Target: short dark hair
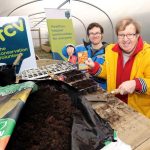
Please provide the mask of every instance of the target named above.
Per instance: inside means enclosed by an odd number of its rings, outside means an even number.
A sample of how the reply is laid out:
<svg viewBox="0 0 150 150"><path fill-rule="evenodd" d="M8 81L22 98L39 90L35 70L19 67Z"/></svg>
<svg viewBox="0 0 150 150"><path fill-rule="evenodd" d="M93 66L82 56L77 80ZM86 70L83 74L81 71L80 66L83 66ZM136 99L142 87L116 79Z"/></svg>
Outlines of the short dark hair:
<svg viewBox="0 0 150 150"><path fill-rule="evenodd" d="M119 21L118 22L116 25L115 31L116 33L116 35L118 35L118 31L122 31L125 30L125 29L128 25L133 24L134 25L136 30L136 34L140 34L140 26L138 22L137 22L133 19L129 17L122 19Z"/></svg>
<svg viewBox="0 0 150 150"><path fill-rule="evenodd" d="M99 23L94 22L90 24L89 24L87 28L87 35L89 35L89 30L90 30L95 27L96 27L100 28L102 35L104 33L104 29L103 28Z"/></svg>

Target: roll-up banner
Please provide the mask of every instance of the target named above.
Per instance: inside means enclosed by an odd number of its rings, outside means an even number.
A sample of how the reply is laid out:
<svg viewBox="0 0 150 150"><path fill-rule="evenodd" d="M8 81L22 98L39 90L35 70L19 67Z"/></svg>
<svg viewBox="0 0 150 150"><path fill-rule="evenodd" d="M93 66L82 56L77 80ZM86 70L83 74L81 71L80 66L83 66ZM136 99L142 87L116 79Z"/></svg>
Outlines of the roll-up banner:
<svg viewBox="0 0 150 150"><path fill-rule="evenodd" d="M20 52L21 53L23 54L21 60L17 66L17 73L21 72L24 70L37 67L36 62L35 56L32 39L31 35L30 28L28 21L28 17L24 16L13 16L9 17L0 17L0 59L0 63L3 64L13 64L14 61Z"/></svg>
<svg viewBox="0 0 150 150"><path fill-rule="evenodd" d="M66 60L66 59L62 54L62 48L69 43L75 44L75 36L72 21L73 20L69 19L70 17L70 10L64 9L46 8L45 9L45 10L47 18L47 23L49 35L49 40L51 48L52 54L53 59L62 60Z"/></svg>

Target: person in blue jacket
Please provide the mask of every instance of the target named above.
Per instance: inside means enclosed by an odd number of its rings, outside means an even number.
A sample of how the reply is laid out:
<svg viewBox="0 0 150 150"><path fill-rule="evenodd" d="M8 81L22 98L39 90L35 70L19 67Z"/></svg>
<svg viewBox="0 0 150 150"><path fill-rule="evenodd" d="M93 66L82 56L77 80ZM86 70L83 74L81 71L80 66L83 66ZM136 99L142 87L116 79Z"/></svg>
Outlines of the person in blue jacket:
<svg viewBox="0 0 150 150"><path fill-rule="evenodd" d="M87 51L88 55L88 57L92 59L94 62L98 62L99 64L103 64L105 60L105 48L108 44L106 42L102 42L103 37L104 33L104 31L103 27L99 24L95 22L90 24L89 25L87 28L87 35L89 39L89 42L84 42L83 40L83 43L84 44L75 46L71 44L66 45L62 50L62 54L67 58L70 58L72 56L77 56L78 52ZM106 80L99 78L93 77L95 81L96 81L101 85L99 86L106 90Z"/></svg>

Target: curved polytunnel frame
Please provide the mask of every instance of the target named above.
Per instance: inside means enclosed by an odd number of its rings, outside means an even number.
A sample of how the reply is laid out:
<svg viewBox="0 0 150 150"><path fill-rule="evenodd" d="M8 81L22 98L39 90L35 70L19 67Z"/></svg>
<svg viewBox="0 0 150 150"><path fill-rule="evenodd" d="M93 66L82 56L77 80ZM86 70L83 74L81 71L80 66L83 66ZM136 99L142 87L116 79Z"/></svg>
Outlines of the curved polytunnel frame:
<svg viewBox="0 0 150 150"><path fill-rule="evenodd" d="M73 0L71 1L75 1L79 2L84 3L93 7L97 9L103 13L105 14L109 21L111 26L112 32L112 40L114 43L114 27L111 19L107 13L105 11L98 7L88 2L80 0Z"/></svg>
<svg viewBox="0 0 150 150"><path fill-rule="evenodd" d="M71 1L81 2L79 3L84 3L91 6L95 8L104 14L105 14L109 21L111 26L112 32L112 40L114 43L114 29L113 24L109 16L105 11L98 7L88 2L80 0L73 0ZM29 2L21 5L12 10L8 15L9 16L14 12L19 9L27 5L29 5L33 3L39 2L40 1L44 1L42 0L35 0L30 2ZM81 18L78 17L74 15L72 15L70 16L76 19L83 25L84 29L86 29L86 27ZM58 6L57 9L59 9L65 5L66 3L70 3L70 0L67 0L65 1ZM46 19L46 18L47 17L43 18L33 26L30 28L33 28L40 24L42 22ZM30 17L34 15L38 15L46 12L36 12L38 13L30 14L29 17ZM87 39L87 38L85 35L86 39Z"/></svg>
<svg viewBox="0 0 150 150"><path fill-rule="evenodd" d="M35 1L28 2L17 7L11 11L8 15L9 16L14 12L19 9L27 5L29 5L36 2L40 1L44 1L42 0L33 0Z"/></svg>

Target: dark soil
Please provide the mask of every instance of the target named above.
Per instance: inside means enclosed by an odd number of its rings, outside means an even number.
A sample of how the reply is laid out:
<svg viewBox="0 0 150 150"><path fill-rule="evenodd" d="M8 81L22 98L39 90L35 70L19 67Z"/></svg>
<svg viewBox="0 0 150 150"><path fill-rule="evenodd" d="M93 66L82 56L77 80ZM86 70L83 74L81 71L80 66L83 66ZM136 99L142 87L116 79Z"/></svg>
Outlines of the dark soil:
<svg viewBox="0 0 150 150"><path fill-rule="evenodd" d="M51 85L42 85L38 91L30 95L18 120L17 123L16 127L8 145L7 150L70 150L71 148L71 132L73 117L72 117L74 113L79 113L74 106L73 106L69 96L65 92L59 91L53 86Z"/></svg>

